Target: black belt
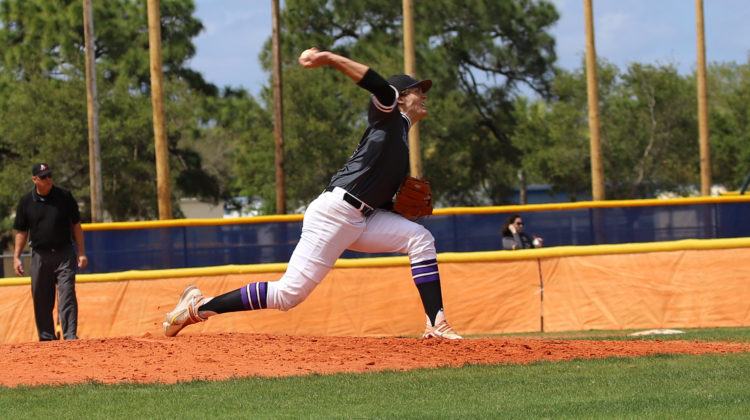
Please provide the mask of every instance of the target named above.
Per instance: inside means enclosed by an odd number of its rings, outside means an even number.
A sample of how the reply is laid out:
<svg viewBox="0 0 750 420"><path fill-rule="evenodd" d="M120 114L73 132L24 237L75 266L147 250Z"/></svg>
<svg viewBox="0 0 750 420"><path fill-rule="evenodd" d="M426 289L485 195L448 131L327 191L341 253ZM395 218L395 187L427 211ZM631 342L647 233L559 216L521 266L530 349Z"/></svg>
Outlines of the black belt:
<svg viewBox="0 0 750 420"><path fill-rule="evenodd" d="M64 251L65 250L70 246L72 245L68 244L64 244L64 245L56 247L50 247L46 246L38 247L31 247L33 251L40 251L56 253L60 251Z"/></svg>
<svg viewBox="0 0 750 420"><path fill-rule="evenodd" d="M373 213L374 209L366 203L356 197L352 195L347 192L345 192L342 199L361 212L366 218ZM329 192L331 191L336 187L329 187L325 190Z"/></svg>

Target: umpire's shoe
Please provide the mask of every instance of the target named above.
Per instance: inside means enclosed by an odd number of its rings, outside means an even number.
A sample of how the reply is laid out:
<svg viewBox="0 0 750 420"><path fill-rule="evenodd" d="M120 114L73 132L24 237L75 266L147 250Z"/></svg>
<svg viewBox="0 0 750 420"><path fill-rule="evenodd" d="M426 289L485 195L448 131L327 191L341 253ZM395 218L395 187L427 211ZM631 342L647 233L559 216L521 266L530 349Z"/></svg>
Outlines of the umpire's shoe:
<svg viewBox="0 0 750 420"><path fill-rule="evenodd" d="M456 339L462 339L462 336L458 335L448 324L445 317L443 309L441 309L437 315L433 326L427 316L426 328L422 338L439 338L455 340Z"/></svg>
<svg viewBox="0 0 750 420"><path fill-rule="evenodd" d="M163 324L163 329L165 336L172 337L176 335L180 330L189 325L207 320L199 315L198 308L207 300L196 286L191 285L184 290L174 310L166 314L166 320Z"/></svg>

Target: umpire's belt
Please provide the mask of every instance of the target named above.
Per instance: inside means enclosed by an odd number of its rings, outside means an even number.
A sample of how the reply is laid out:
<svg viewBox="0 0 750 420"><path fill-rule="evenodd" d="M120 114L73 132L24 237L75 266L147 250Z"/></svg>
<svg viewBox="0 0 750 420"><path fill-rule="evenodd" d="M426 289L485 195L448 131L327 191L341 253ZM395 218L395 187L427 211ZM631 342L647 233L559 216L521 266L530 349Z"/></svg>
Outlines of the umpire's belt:
<svg viewBox="0 0 750 420"><path fill-rule="evenodd" d="M338 196L358 210L366 217L372 214L374 210L371 206L349 193L345 190L339 187L334 187L330 186L326 188L326 192L333 192Z"/></svg>
<svg viewBox="0 0 750 420"><path fill-rule="evenodd" d="M31 247L32 251L37 252L47 252L56 253L60 252L65 251L69 248L67 247L73 246L70 244L61 244L63 245L53 247L49 246L33 246Z"/></svg>

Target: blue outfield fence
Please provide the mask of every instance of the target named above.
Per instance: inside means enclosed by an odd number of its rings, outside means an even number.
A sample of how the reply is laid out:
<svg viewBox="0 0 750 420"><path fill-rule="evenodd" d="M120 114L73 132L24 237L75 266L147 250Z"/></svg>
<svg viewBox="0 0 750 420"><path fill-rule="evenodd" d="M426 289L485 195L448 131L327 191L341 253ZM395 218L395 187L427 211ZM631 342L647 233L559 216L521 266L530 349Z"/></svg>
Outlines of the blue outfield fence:
<svg viewBox="0 0 750 420"><path fill-rule="evenodd" d="M750 237L750 197L740 200L713 198L700 199L638 200L623 202L597 202L551 205L493 207L437 210L435 215L418 221L432 232L438 252L466 252L500 250L502 244L500 231L506 217L511 214L520 214L525 219L525 232L544 238L544 247L559 246L634 243L697 239ZM107 229L107 224L84 226L87 252L91 264L82 273L100 273L137 270L287 262L300 236L302 224L300 217L290 220L259 222L252 218L197 224L176 222L162 227L153 222L143 227ZM342 258L370 257L396 254L369 254L346 251ZM133 221L132 226L142 226Z"/></svg>
<svg viewBox="0 0 750 420"><path fill-rule="evenodd" d="M101 273L134 270L215 266L234 264L250 264L276 262L286 262L291 255L301 232L301 222L272 222L274 223L184 226L88 231L84 232L89 265L82 273Z"/></svg>

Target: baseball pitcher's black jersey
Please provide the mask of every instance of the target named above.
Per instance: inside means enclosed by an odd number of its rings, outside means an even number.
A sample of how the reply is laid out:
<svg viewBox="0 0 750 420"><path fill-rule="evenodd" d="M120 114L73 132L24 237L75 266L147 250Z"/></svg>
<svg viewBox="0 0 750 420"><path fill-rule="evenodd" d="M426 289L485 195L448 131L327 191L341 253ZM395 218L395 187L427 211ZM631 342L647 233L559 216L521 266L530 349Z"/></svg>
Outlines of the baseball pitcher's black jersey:
<svg viewBox="0 0 750 420"><path fill-rule="evenodd" d="M53 186L49 194L41 196L36 192L36 188L22 197L18 205L13 228L20 231L29 231L30 245L32 249L46 249L61 248L72 243L72 226L80 222L80 215L78 206L71 193L66 190Z"/></svg>
<svg viewBox="0 0 750 420"><path fill-rule="evenodd" d="M408 117L399 111L396 100L391 105L382 105L373 94L370 103L368 113L368 126L355 151L344 166L331 179L329 187L341 187L368 204L375 208L391 208L392 200L409 168L408 133L411 123Z"/></svg>

